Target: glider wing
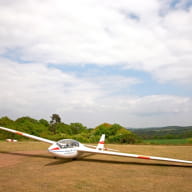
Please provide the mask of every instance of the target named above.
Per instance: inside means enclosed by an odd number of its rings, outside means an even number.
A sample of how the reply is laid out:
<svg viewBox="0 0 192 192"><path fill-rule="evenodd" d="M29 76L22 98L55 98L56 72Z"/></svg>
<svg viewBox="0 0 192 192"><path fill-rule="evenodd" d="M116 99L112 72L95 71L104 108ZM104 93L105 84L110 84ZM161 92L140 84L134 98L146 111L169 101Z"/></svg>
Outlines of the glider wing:
<svg viewBox="0 0 192 192"><path fill-rule="evenodd" d="M3 127L0 127L0 129L6 131L14 133L20 135L33 139L37 140L51 144L54 144L56 142L54 141L53 141L43 138L36 136L35 136L25 133L15 130Z"/></svg>
<svg viewBox="0 0 192 192"><path fill-rule="evenodd" d="M78 151L91 153L100 154L109 155L118 156L127 157L136 158L149 160L153 160L168 161L172 162L187 163L192 164L192 161L182 160L178 159L166 158L162 157L148 156L139 155L135 154L123 153L118 152L106 151L99 150L95 149L91 149L86 147L82 148L79 148Z"/></svg>

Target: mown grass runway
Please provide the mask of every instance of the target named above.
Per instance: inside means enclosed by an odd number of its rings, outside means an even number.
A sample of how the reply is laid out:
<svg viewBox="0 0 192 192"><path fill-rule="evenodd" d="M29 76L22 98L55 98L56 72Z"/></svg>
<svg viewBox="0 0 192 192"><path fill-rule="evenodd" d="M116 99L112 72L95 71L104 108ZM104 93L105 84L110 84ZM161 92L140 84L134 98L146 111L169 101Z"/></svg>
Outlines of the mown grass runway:
<svg viewBox="0 0 192 192"><path fill-rule="evenodd" d="M29 192L44 191L48 192L56 191L60 192L62 191L69 192L74 191L81 192L85 191L98 192L110 191L133 192L147 191L178 192L192 192L192 166L183 164L157 161L145 160L129 158L97 155L87 156L84 158L74 161L59 159L54 159L47 151L48 144L36 142L26 142L10 143L0 142L0 191L6 192L17 191L25 191ZM108 145L108 147L117 149L123 152L133 153L147 155L159 156L182 159L192 160L192 146L188 146L136 145Z"/></svg>

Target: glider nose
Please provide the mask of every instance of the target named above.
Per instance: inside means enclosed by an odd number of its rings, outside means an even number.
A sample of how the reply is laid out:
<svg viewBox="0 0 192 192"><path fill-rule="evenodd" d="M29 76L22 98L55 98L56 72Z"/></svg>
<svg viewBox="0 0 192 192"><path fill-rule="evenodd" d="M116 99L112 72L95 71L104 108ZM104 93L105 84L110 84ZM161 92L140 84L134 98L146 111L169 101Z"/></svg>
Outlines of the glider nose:
<svg viewBox="0 0 192 192"><path fill-rule="evenodd" d="M50 149L49 150L53 151L61 149L58 147L54 147Z"/></svg>
<svg viewBox="0 0 192 192"><path fill-rule="evenodd" d="M49 153L50 152L54 152L60 150L59 146L58 146L55 144L54 144L52 145L48 148Z"/></svg>

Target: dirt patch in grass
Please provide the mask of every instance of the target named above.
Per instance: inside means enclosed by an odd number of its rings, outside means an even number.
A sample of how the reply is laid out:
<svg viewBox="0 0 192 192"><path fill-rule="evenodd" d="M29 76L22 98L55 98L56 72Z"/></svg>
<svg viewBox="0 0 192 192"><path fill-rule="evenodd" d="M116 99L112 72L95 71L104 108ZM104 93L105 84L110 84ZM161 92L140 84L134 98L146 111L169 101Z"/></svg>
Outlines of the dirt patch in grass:
<svg viewBox="0 0 192 192"><path fill-rule="evenodd" d="M3 167L12 166L16 164L21 161L21 158L23 157L15 156L14 157L10 154L3 153L3 155L1 152L0 157L0 168Z"/></svg>
<svg viewBox="0 0 192 192"><path fill-rule="evenodd" d="M37 151L22 151L12 152L4 151L0 151L0 168L2 167L13 166L21 162L26 158L24 157L29 157L33 158L33 157L37 158L40 157L38 158L44 157L51 158L50 154L49 156L45 151L39 151L35 150Z"/></svg>

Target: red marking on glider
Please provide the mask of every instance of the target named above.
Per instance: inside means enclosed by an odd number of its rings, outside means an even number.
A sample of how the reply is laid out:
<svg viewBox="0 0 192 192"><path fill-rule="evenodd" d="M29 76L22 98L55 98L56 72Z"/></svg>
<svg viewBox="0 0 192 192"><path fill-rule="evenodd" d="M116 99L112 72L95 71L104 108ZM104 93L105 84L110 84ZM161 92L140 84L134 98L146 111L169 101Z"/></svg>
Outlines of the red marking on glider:
<svg viewBox="0 0 192 192"><path fill-rule="evenodd" d="M59 150L61 148L56 147L54 148L50 149L52 150Z"/></svg>
<svg viewBox="0 0 192 192"><path fill-rule="evenodd" d="M99 144L104 144L104 141L100 141Z"/></svg>
<svg viewBox="0 0 192 192"><path fill-rule="evenodd" d="M138 158L143 159L150 159L150 157L144 156L138 156Z"/></svg>
<svg viewBox="0 0 192 192"><path fill-rule="evenodd" d="M21 135L22 135L24 134L20 132L16 132L16 134Z"/></svg>

